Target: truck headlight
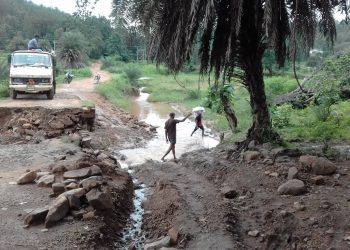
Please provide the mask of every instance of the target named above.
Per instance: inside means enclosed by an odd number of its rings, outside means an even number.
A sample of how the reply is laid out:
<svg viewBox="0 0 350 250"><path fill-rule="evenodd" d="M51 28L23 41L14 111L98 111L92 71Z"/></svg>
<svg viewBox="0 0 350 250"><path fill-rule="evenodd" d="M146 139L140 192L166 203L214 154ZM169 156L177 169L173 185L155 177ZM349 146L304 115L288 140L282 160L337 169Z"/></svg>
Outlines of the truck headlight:
<svg viewBox="0 0 350 250"><path fill-rule="evenodd" d="M25 79L21 78L12 78L12 82L11 80L12 84L25 84Z"/></svg>
<svg viewBox="0 0 350 250"><path fill-rule="evenodd" d="M40 84L44 84L42 85L48 84L52 83L51 82L50 78L40 78L42 79L37 79L37 83Z"/></svg>

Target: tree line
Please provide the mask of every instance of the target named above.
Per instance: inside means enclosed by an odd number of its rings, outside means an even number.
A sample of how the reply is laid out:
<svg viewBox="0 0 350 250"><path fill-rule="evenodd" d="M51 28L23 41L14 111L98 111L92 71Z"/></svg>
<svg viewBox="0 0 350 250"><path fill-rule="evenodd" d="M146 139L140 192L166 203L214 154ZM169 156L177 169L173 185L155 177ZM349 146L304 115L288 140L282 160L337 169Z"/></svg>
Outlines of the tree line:
<svg viewBox="0 0 350 250"><path fill-rule="evenodd" d="M145 42L143 35L135 31L133 26L124 25L102 16L97 17L91 15L84 5L79 5L80 1L76 1L78 9L74 15L67 14L56 9L39 6L25 0L0 0L0 50L11 52L12 51L22 49L27 49L27 42L37 33L40 37L39 48L49 51L54 49L61 58L67 67L79 67L87 58L98 59L104 56L114 56L120 60L125 61L136 60L138 51L144 48Z"/></svg>

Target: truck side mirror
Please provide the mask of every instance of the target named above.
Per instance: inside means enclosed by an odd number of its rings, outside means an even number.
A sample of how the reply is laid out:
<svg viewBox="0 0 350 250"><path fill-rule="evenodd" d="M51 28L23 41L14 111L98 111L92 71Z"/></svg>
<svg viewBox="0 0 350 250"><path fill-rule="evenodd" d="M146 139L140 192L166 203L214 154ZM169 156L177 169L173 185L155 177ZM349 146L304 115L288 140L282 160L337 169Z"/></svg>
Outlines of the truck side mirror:
<svg viewBox="0 0 350 250"><path fill-rule="evenodd" d="M12 55L10 53L7 57L8 64L12 63L11 62Z"/></svg>

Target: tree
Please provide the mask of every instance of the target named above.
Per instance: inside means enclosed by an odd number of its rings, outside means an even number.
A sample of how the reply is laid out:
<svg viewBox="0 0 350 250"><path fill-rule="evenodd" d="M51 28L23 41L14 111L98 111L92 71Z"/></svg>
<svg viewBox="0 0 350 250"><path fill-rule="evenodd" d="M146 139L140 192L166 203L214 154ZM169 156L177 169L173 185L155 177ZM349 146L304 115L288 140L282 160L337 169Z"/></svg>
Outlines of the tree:
<svg viewBox="0 0 350 250"><path fill-rule="evenodd" d="M62 36L58 42L58 54L59 58L63 61L66 67L73 68L79 68L83 66L83 62L86 57L87 59L88 49L88 45L86 42L86 38L78 31L74 31L76 32L65 32Z"/></svg>
<svg viewBox="0 0 350 250"><path fill-rule="evenodd" d="M332 14L333 9L338 7L347 14L348 6L348 0L331 1L325 0L210 0L180 0L176 1L158 0L151 1L143 0L134 0L125 8L125 1L119 0L114 0L115 8L120 7L129 12L151 32L151 52L157 64L164 63L174 72L178 72L182 66L190 57L198 32L201 45L199 52L201 73L207 73L213 71L216 79L215 84L225 84L232 76L236 67L244 71L243 84L249 91L252 114L252 124L248 132L246 141L255 140L260 143L279 139L278 135L272 128L264 87L262 60L263 54L267 48L274 50L276 59L279 66L283 65L287 55L287 45L291 46L288 51L296 52L297 41L302 41L302 45L307 52L313 45L316 28L318 24L324 36L332 43L336 35L335 24ZM235 127L235 117L232 109L223 97L222 102L231 128Z"/></svg>

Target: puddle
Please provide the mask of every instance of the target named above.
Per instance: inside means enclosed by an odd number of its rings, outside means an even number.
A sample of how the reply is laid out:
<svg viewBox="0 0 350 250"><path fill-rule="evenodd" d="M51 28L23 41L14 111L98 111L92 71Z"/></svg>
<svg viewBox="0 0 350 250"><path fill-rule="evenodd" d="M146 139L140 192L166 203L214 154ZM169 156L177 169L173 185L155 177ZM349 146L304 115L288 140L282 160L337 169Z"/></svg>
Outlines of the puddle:
<svg viewBox="0 0 350 250"><path fill-rule="evenodd" d="M122 155L125 159L120 162L122 168L127 170L132 175L134 172L127 167L141 164L148 160L160 160L170 145L166 143L165 136L164 125L169 116L169 112L174 112L176 120L184 117L182 113L165 103L151 103L147 101L149 94L141 92L139 97L132 100L130 113L139 118L138 119L158 128L157 133L143 148L127 149L116 152L118 155ZM192 120L188 119L186 121L177 124L177 132L176 155L179 158L183 153L205 148L211 148L217 146L220 141L212 134L210 129L205 128L205 136L201 137L201 131L197 130L193 136L190 136L196 124ZM145 238L142 232L142 217L144 213L142 206L142 202L145 198L145 193L147 189L144 185L139 189L135 190L134 207L134 211L131 215L129 225L124 229L123 236L123 240L127 250L131 246L138 250L144 249L142 244ZM165 159L173 159L171 152ZM205 126L205 112L203 118Z"/></svg>

